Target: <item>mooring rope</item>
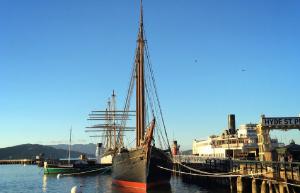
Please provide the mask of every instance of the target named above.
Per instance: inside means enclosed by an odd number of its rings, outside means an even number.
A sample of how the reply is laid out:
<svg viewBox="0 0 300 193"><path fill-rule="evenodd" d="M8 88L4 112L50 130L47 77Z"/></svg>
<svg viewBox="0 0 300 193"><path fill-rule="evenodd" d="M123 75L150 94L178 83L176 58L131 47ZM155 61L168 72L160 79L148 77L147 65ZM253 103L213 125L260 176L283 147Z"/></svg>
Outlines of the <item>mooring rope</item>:
<svg viewBox="0 0 300 193"><path fill-rule="evenodd" d="M94 170L85 171L85 172L74 173L66 174L62 174L62 176L65 176L78 175L90 173L99 171L104 170L102 173L99 174L102 174L109 170L111 167L112 166L108 166L106 167Z"/></svg>
<svg viewBox="0 0 300 193"><path fill-rule="evenodd" d="M255 173L243 175L242 174L230 175L224 175L220 173L213 173L205 172L209 174L200 174L184 172L180 171L174 170L160 166L157 166L158 168L173 172L183 174L195 176L208 177L227 177L247 177L255 179L265 180L274 182L278 183L282 183L288 185L299 187L300 187L300 185L299 184L295 184L287 182L279 182L275 180L269 179L260 178L254 177L260 175L269 173L271 172L259 173ZM188 168L189 169L191 167L186 166L186 168ZM184 164L183 166L185 167ZM193 169L192 167L191 170ZM197 171L196 168L195 170ZM203 172L202 170L201 172Z"/></svg>
<svg viewBox="0 0 300 193"><path fill-rule="evenodd" d="M254 179L264 180L274 182L277 184L281 184L279 183L293 186L300 187L300 184L295 184L287 182L274 180L266 178L259 178L255 177L255 179L253 176L253 180Z"/></svg>
<svg viewBox="0 0 300 193"><path fill-rule="evenodd" d="M300 185L299 184L295 184L286 182L278 182L281 183L293 186L300 187Z"/></svg>
<svg viewBox="0 0 300 193"><path fill-rule="evenodd" d="M160 166L156 166L159 168L169 171L182 174L197 176L208 177L224 177L222 178L227 177L242 177L255 176L265 174L267 173L262 173L246 174L241 174L231 175L233 174L227 175L219 175L203 174L191 173L185 172L174 170Z"/></svg>
<svg viewBox="0 0 300 193"><path fill-rule="evenodd" d="M178 164L186 168L196 172L205 174L214 175L223 175L236 173L240 171L240 170L235 171L233 172L219 173L212 173L208 172L195 169L185 165L178 162L175 163Z"/></svg>

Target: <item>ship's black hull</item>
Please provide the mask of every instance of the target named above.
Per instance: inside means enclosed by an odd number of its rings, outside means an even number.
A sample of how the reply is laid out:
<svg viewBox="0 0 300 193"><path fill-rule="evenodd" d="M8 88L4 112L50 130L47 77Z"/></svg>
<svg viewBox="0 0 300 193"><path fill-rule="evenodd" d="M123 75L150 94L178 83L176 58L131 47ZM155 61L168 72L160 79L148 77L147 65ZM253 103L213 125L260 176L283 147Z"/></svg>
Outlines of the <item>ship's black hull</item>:
<svg viewBox="0 0 300 193"><path fill-rule="evenodd" d="M171 160L167 154L158 148L152 147L149 153L148 158L145 150L141 148L128 151L120 153L114 156L112 166L112 171L113 183L120 186L133 187L137 188L146 189L153 187L157 185L169 183L171 177L171 173L158 167L159 166L170 169L172 168L172 164Z"/></svg>

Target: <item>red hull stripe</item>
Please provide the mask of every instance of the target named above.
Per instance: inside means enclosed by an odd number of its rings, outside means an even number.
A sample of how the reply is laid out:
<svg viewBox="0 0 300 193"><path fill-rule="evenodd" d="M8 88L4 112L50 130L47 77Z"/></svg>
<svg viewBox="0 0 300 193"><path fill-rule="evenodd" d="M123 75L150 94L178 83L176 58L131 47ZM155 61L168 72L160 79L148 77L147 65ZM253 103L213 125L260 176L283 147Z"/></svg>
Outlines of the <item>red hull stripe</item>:
<svg viewBox="0 0 300 193"><path fill-rule="evenodd" d="M147 188L147 184L146 183L136 182L129 181L117 180L113 180L113 184L114 184L125 187L131 187L136 188L145 189Z"/></svg>
<svg viewBox="0 0 300 193"><path fill-rule="evenodd" d="M120 186L127 187L143 189L151 188L152 187L163 184L167 184L170 182L166 181L163 181L154 183L150 183L134 182L130 181L118 180L113 179L113 184Z"/></svg>

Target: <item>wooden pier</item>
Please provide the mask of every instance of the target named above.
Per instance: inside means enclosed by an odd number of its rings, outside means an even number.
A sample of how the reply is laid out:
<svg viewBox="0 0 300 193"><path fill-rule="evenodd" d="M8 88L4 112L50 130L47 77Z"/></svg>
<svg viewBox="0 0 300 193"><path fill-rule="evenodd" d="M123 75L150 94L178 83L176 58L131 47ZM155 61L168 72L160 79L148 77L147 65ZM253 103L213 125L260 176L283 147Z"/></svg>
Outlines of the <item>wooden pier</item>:
<svg viewBox="0 0 300 193"><path fill-rule="evenodd" d="M244 193L296 193L300 192L300 162L284 162L262 161L242 160L220 159L201 158L198 156L174 156L174 167L173 173L182 177L183 181L211 187L222 186L230 192Z"/></svg>
<svg viewBox="0 0 300 193"><path fill-rule="evenodd" d="M30 165L36 164L36 160L30 159L16 159L12 160L0 160L0 165L16 164L20 164L25 165L23 164Z"/></svg>

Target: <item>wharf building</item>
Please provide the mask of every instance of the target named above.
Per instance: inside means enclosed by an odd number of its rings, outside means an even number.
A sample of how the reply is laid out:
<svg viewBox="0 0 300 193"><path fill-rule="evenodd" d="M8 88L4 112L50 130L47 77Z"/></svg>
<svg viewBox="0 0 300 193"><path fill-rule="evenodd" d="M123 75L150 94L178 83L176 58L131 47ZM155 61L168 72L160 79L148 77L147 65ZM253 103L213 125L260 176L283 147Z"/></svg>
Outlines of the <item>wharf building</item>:
<svg viewBox="0 0 300 193"><path fill-rule="evenodd" d="M258 140L257 131L256 133L257 124L250 123L246 124L240 125L239 129L236 129L235 124L235 115L231 114L228 117L228 128L224 130L224 132L220 135L212 135L205 140L196 140L198 139L193 140L193 144L192 153L201 157L212 158L221 158L244 159L254 159L258 158L259 154ZM279 144L277 139L271 139L272 147L275 148L285 145L280 142Z"/></svg>

